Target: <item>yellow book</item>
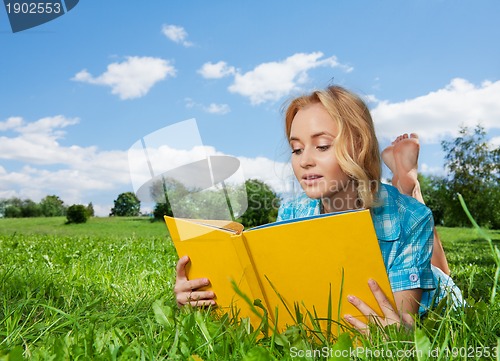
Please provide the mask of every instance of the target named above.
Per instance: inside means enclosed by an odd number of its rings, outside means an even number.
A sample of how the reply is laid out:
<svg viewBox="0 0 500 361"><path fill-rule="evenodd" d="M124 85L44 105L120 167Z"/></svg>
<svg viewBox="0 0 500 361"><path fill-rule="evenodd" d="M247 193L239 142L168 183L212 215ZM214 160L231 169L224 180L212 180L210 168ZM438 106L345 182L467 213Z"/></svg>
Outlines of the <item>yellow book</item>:
<svg viewBox="0 0 500 361"><path fill-rule="evenodd" d="M375 279L394 306L393 296L369 210L357 210L309 217L274 223L245 230L241 224L235 222L196 220L164 217L179 257L187 254L191 260L186 273L189 279L207 277L211 283L208 289L214 290L218 307L230 311L239 310L239 317L249 317L254 327L259 324L260 318L252 312L248 303L236 293L231 281L236 283L240 291L252 301L259 299L267 311L271 322L276 325L278 331L283 331L287 325L294 325L296 305L304 315L308 312L319 320L321 325L326 325L325 319L330 315L332 322L344 323L343 315L348 313L367 322L365 317L347 301L347 295L354 295L362 299L380 315L384 315L368 286L369 278ZM304 320L309 322L307 315Z"/></svg>

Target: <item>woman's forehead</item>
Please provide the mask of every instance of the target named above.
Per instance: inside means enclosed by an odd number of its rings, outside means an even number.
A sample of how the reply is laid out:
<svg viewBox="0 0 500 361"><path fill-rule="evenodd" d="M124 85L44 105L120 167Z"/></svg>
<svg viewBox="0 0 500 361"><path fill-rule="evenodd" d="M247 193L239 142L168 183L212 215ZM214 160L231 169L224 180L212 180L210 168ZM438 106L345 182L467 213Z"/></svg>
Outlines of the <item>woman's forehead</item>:
<svg viewBox="0 0 500 361"><path fill-rule="evenodd" d="M297 138L318 136L323 134L327 135L336 136L338 127L336 123L330 115L324 106L319 103L316 103L300 109L296 114L291 125L290 139Z"/></svg>

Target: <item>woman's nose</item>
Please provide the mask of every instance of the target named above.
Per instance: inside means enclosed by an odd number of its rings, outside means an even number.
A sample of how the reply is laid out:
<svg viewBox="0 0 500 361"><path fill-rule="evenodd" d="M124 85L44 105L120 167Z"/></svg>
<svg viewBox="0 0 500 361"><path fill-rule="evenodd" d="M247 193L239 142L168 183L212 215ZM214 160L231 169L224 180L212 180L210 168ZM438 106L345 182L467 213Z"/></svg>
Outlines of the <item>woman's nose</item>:
<svg viewBox="0 0 500 361"><path fill-rule="evenodd" d="M310 151L305 149L304 149L301 156L300 161L300 166L304 168L306 168L310 167L314 165L314 159Z"/></svg>

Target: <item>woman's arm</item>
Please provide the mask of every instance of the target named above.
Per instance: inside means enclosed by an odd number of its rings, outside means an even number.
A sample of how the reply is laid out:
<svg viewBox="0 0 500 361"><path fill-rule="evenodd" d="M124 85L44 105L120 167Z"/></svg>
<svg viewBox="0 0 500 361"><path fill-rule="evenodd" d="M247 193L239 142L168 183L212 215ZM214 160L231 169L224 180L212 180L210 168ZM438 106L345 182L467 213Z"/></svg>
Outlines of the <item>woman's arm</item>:
<svg viewBox="0 0 500 361"><path fill-rule="evenodd" d="M215 305L216 303L214 299L216 295L211 291L198 290L210 284L209 279L203 278L188 280L185 269L190 260L188 256L184 256L179 259L176 268L176 281L174 289L174 292L176 296L176 300L179 307L189 304L193 306L204 306Z"/></svg>

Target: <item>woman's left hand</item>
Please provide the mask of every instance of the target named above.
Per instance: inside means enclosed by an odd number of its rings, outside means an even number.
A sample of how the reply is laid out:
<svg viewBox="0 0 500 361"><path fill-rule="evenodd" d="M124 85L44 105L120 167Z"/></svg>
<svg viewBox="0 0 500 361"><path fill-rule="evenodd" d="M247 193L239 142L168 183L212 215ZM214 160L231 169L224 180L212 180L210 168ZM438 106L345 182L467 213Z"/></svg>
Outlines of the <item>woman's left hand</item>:
<svg viewBox="0 0 500 361"><path fill-rule="evenodd" d="M411 314L404 311L400 313L397 309L395 310L393 306L377 283L373 280L369 280L368 284L382 311L385 316L382 317L376 313L373 309L360 299L354 296L350 295L347 297L349 302L355 306L370 322L375 322L384 327L393 324L398 324L410 328L414 325L414 320ZM369 331L368 325L351 315L347 314L344 316L345 320L362 333L368 335Z"/></svg>

